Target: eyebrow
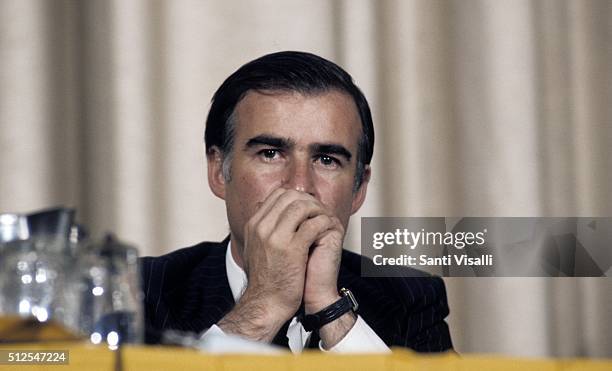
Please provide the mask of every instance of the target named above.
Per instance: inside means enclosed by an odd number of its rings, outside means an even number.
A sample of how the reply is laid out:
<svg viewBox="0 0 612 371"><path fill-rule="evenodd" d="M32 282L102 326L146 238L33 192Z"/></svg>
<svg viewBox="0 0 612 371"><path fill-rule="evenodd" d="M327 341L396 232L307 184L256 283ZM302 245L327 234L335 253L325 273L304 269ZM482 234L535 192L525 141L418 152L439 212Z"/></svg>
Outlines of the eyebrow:
<svg viewBox="0 0 612 371"><path fill-rule="evenodd" d="M284 149L288 149L292 148L295 144L295 142L287 138L283 138L264 134L263 135L259 135L248 140L246 144L246 148L251 148L257 146L265 145L278 148Z"/></svg>
<svg viewBox="0 0 612 371"><path fill-rule="evenodd" d="M266 134L262 134L254 137L248 140L245 146L247 149L259 146L269 146L285 150L289 150L295 146L295 141L288 138L284 138ZM352 155L350 151L340 144L332 143L314 143L308 146L311 153L321 153L340 156L344 157L347 162L350 162Z"/></svg>

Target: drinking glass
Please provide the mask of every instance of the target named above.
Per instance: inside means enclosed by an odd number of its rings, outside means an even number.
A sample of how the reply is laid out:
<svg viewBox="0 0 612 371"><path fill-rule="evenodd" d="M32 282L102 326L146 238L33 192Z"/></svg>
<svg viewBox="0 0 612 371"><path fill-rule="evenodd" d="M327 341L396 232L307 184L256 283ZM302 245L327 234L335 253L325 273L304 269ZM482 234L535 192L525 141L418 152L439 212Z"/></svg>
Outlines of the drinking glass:
<svg viewBox="0 0 612 371"><path fill-rule="evenodd" d="M81 333L88 337L93 344L107 343L112 350L122 343L141 343L143 339L143 330L144 326L142 304L143 296L140 286L140 280L137 249L131 246L120 243L111 236L107 236L102 243L92 244L88 246L79 254L76 273L72 281L75 286L71 291L77 294L76 306L72 309L73 317L72 326L76 326Z"/></svg>

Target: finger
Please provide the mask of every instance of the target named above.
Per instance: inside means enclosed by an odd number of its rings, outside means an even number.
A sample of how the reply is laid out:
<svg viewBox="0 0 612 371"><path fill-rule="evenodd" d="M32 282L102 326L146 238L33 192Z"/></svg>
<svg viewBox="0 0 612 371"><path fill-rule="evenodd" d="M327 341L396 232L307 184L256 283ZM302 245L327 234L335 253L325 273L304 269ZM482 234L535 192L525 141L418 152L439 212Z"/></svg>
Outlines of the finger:
<svg viewBox="0 0 612 371"><path fill-rule="evenodd" d="M343 239L345 234L345 230L342 224L338 218L334 216L330 216L330 221L329 228L323 232L315 239L315 243L319 242L329 236L336 236Z"/></svg>
<svg viewBox="0 0 612 371"><path fill-rule="evenodd" d="M320 235L316 237L314 241L314 245L321 245L333 247L340 249L342 249L343 242L344 236L344 229L338 219L332 217L329 229L323 231ZM336 221L333 220L336 219Z"/></svg>
<svg viewBox="0 0 612 371"><path fill-rule="evenodd" d="M306 200L317 201L314 197L306 193L293 190L285 190L274 202L274 204L267 208L267 212L258 222L260 228L270 232L276 229L282 213L292 202L299 200Z"/></svg>
<svg viewBox="0 0 612 371"><path fill-rule="evenodd" d="M334 229L341 233L342 236L346 235L345 234L345 229L340 219L335 216L332 216L332 220L333 228Z"/></svg>
<svg viewBox="0 0 612 371"><path fill-rule="evenodd" d="M301 224L308 219L321 215L327 215L330 219L330 224L332 215L320 202L312 200L306 200L300 199L294 201L287 205L280 215L278 221L275 231L285 237L292 237L296 232Z"/></svg>
<svg viewBox="0 0 612 371"><path fill-rule="evenodd" d="M293 239L299 246L303 246L306 250L306 254L310 247L320 235L332 227L333 223L331 218L327 215L322 214L306 220L300 224L296 233Z"/></svg>
<svg viewBox="0 0 612 371"><path fill-rule="evenodd" d="M254 215L251 217L252 222L256 223L269 213L269 211L274 205L280 196L284 194L287 190L281 187L279 187L271 192L263 201L257 204L258 208Z"/></svg>

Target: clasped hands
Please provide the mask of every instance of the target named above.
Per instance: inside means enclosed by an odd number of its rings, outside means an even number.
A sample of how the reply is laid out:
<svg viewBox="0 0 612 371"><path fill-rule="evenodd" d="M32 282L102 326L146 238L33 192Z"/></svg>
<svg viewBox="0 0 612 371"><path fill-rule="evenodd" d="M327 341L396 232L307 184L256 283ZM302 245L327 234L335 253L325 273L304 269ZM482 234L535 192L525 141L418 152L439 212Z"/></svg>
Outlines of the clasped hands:
<svg viewBox="0 0 612 371"><path fill-rule="evenodd" d="M337 281L345 230L339 219L312 195L302 192L280 188L271 192L245 226L242 259L248 279L248 285L243 295L232 311L217 324L222 330L259 341L271 341L282 325L294 315L303 301L306 314L315 313L338 300ZM339 341L354 324L356 318L350 313L321 328L320 335L326 347L330 347Z"/></svg>

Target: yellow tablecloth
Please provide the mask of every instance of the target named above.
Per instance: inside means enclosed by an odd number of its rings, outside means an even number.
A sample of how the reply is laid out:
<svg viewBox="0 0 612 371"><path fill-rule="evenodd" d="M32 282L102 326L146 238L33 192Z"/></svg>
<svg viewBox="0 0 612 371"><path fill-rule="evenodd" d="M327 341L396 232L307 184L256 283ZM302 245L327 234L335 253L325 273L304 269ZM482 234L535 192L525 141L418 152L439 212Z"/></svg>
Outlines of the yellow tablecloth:
<svg viewBox="0 0 612 371"><path fill-rule="evenodd" d="M493 371L497 370L580 371L612 371L612 360L570 359L553 359L547 360L510 358L489 356L445 354L441 355L421 355L402 349L395 349L392 355L331 355L318 352L307 353L297 356L291 354L275 356L231 355L211 355L185 348L125 346L122 350L123 370L145 370L149 371L160 370L221 370L225 371L264 370L320 371L327 370L341 371L372 370L414 370ZM96 346L78 343L47 343L43 345L39 344L18 345L2 344L0 349L22 350L69 349L69 365L0 365L0 370L72 370L113 371L116 353L103 346Z"/></svg>

